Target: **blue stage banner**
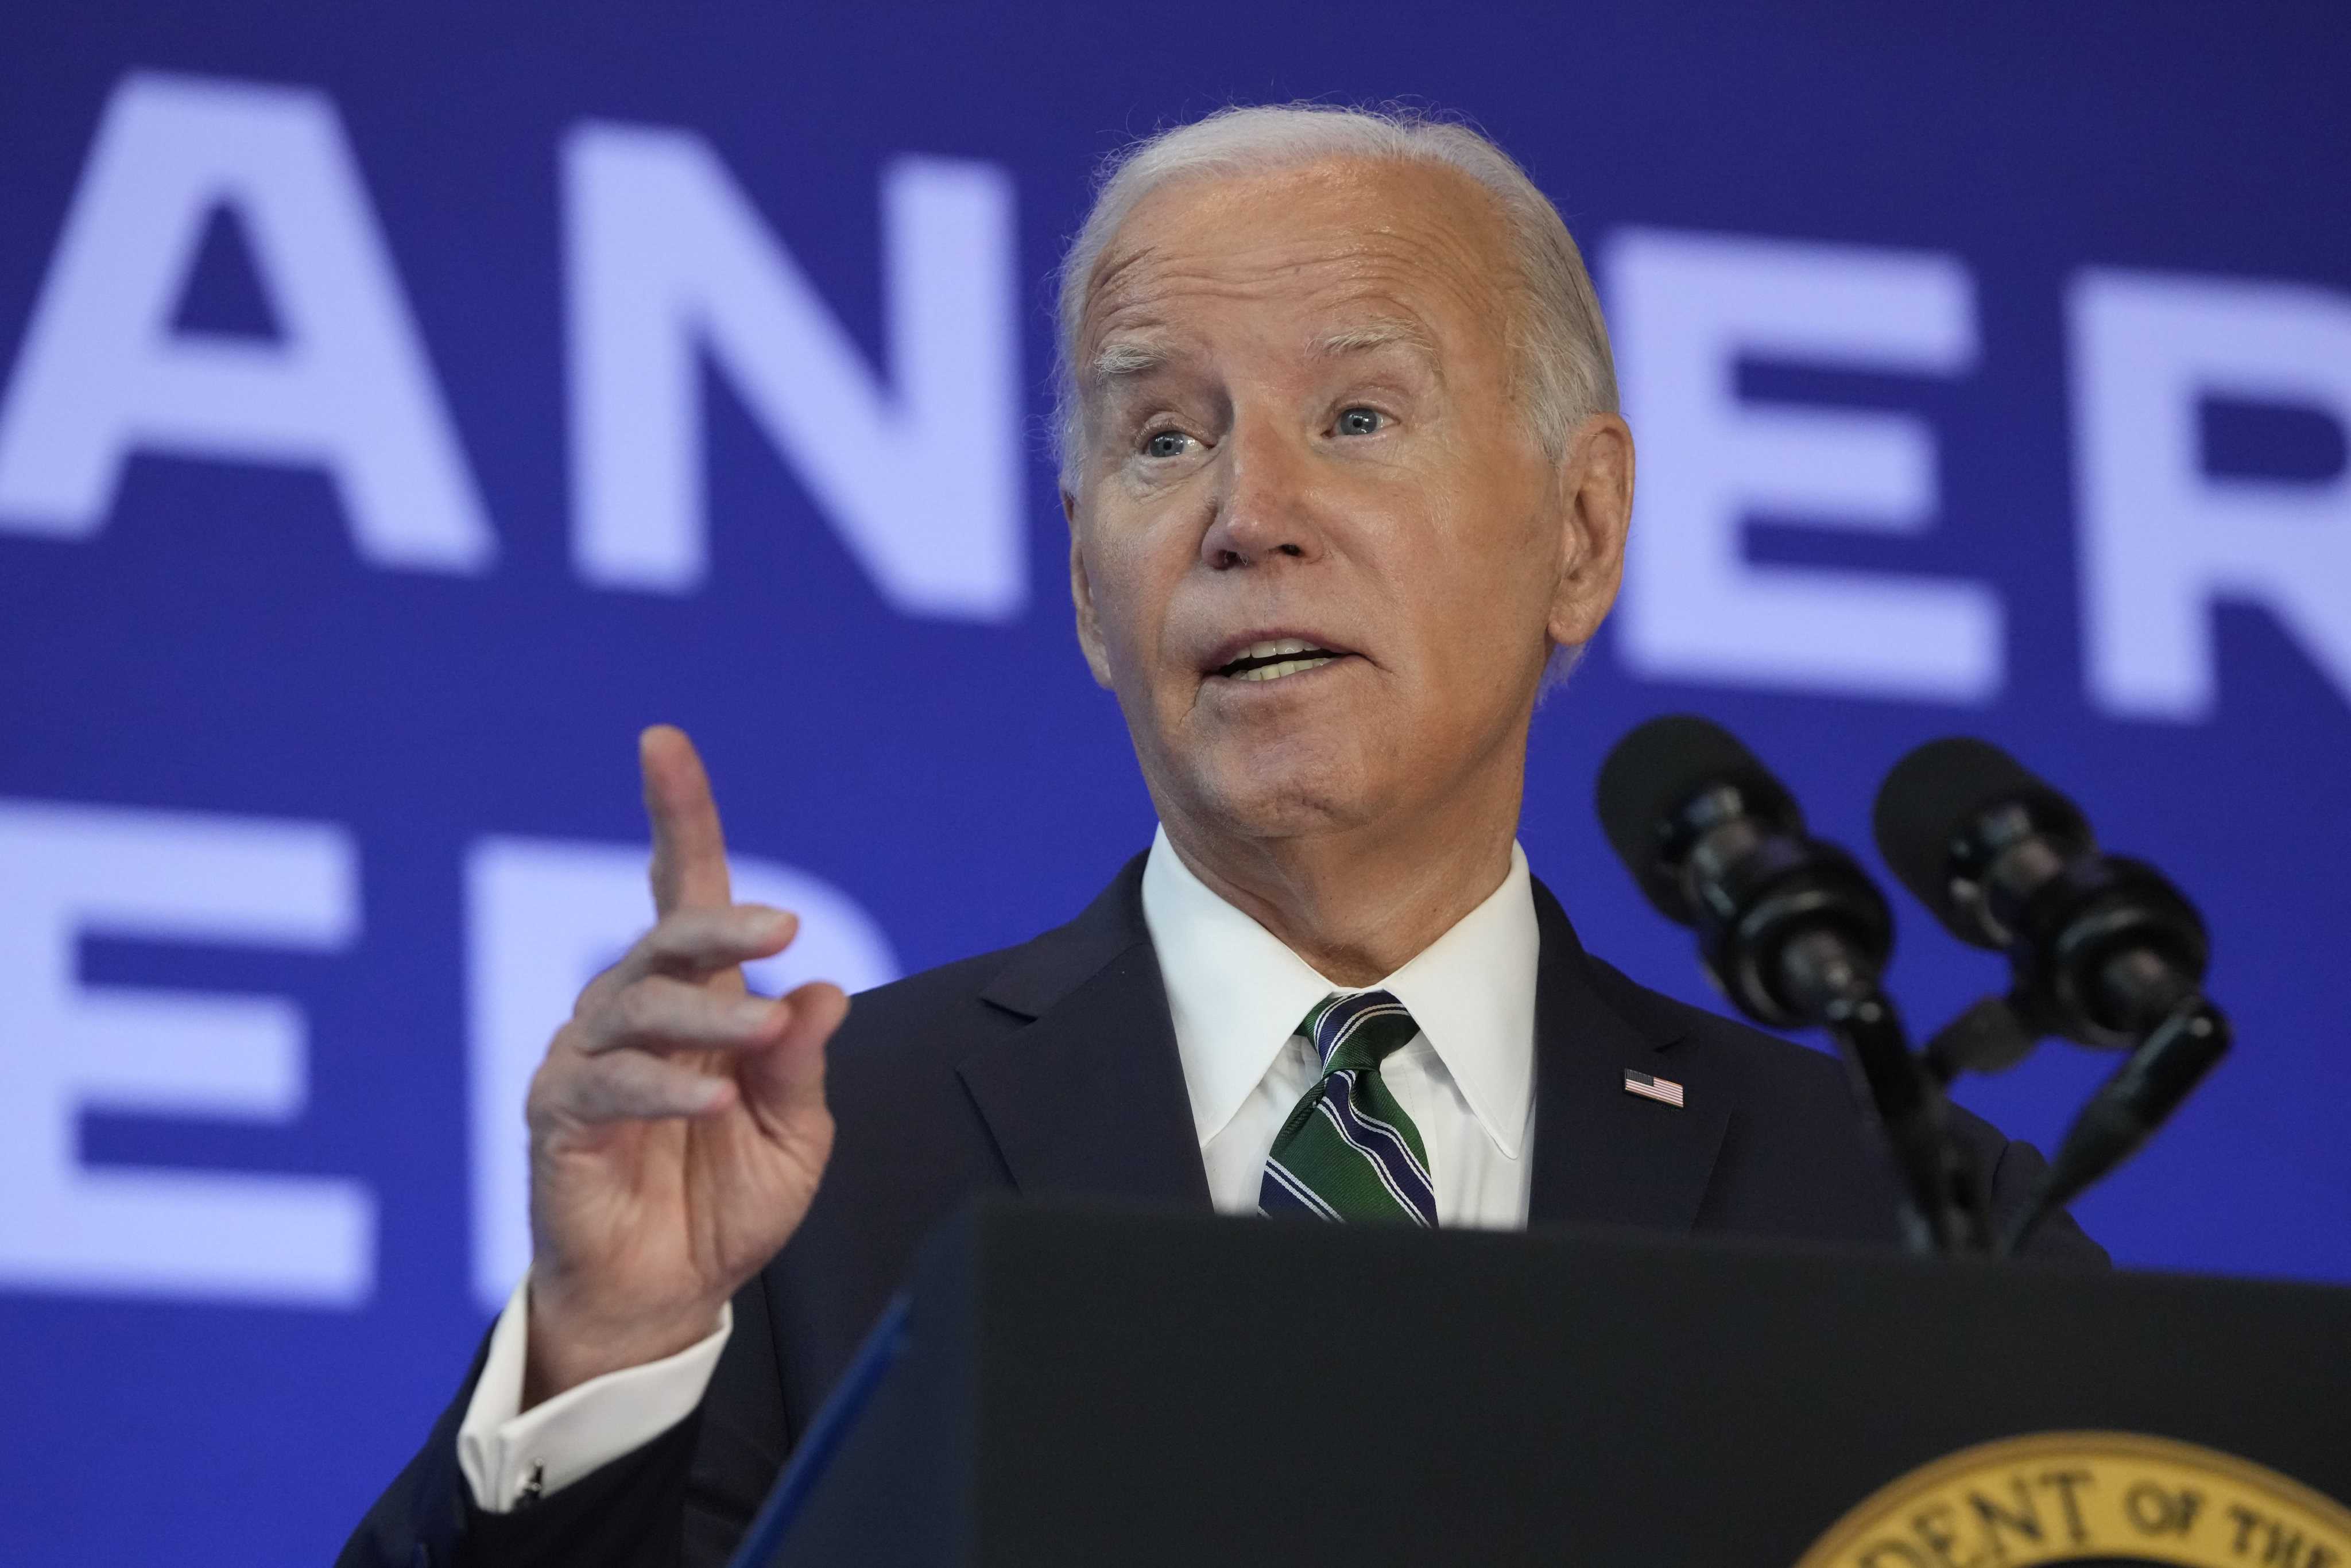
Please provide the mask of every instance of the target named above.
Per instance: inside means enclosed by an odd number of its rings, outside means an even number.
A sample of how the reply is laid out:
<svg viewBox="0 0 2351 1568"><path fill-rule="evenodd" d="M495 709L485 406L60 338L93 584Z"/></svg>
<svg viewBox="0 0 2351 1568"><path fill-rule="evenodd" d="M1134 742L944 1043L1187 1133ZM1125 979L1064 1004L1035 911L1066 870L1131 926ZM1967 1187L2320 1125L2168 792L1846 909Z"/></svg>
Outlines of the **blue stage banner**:
<svg viewBox="0 0 2351 1568"><path fill-rule="evenodd" d="M527 1259L521 1092L573 992L648 919L632 736L654 720L685 725L710 760L746 895L802 909L808 935L766 979L822 974L855 987L1024 938L1076 912L1153 829L1120 717L1077 656L1046 421L1050 272L1102 158L1138 133L1236 100L1410 101L1470 115L1524 161L1585 245L1610 313L1642 482L1627 589L1592 654L1538 718L1522 840L1591 947L1646 982L1710 1003L1686 935L1651 913L1607 853L1590 810L1597 760L1640 718L1690 709L1732 726L1798 789L1816 829L1865 853L1875 784L1912 744L1953 731L1991 737L2079 799L2111 848L2156 857L2206 912L2238 1053L2154 1147L2078 1208L2125 1265L2351 1281L2351 1052L2344 1049L2351 795L2351 19L2324 5L1801 4L936 5L78 4L0 13L0 1558L70 1564L319 1563L420 1440ZM2061 1044L1961 1097L2045 1148L2114 1059ZM1906 901L1892 983L1922 1034L2003 979Z"/></svg>

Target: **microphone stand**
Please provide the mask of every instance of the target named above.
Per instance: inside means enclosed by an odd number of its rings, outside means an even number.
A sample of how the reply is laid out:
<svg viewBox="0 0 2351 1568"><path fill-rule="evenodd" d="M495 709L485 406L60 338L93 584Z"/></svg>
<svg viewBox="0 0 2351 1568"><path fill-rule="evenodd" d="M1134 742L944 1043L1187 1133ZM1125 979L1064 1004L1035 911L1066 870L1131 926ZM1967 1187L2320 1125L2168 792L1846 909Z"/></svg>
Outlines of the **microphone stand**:
<svg viewBox="0 0 2351 1568"><path fill-rule="evenodd" d="M1989 1257L1995 1250L1993 1229L1981 1180L1949 1132L1947 1103L1938 1082L1911 1047L1898 1012L1868 970L1855 963L1847 944L1827 930L1796 936L1782 950L1780 964L1789 998L1821 1024L1834 1041L1862 1098L1871 1110L1906 1189L1905 1242L1913 1253Z"/></svg>

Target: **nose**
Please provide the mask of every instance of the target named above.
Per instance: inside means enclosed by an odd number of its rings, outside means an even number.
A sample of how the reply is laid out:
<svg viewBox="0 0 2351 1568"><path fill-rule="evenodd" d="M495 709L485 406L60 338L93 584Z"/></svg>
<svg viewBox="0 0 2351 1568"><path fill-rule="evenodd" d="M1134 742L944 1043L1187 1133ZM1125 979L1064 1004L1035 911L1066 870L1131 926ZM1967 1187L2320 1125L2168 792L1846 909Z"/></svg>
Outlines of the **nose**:
<svg viewBox="0 0 2351 1568"><path fill-rule="evenodd" d="M1318 508L1311 458L1301 441L1288 437L1275 421L1241 417L1228 430L1221 456L1222 482L1215 493L1213 515L1199 545L1202 563L1218 571L1260 566L1280 557L1310 562L1323 554L1324 534L1317 520Z"/></svg>

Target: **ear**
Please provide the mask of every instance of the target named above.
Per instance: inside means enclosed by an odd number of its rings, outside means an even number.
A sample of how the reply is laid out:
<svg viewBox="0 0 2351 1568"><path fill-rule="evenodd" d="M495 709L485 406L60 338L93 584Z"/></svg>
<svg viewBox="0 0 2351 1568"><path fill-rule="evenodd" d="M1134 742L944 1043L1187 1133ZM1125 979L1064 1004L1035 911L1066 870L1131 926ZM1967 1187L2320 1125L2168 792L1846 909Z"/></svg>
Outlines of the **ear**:
<svg viewBox="0 0 2351 1568"><path fill-rule="evenodd" d="M1562 572L1547 627L1553 642L1578 647L1591 639L1614 603L1621 583L1634 497L1635 455L1630 429L1617 413L1589 416L1571 431L1559 467L1562 537Z"/></svg>
<svg viewBox="0 0 2351 1568"><path fill-rule="evenodd" d="M1110 690L1112 683L1105 645L1085 563L1078 519L1077 500L1073 493L1064 487L1060 496L1071 536L1070 561L1071 585L1078 638L1087 663L1098 685Z"/></svg>

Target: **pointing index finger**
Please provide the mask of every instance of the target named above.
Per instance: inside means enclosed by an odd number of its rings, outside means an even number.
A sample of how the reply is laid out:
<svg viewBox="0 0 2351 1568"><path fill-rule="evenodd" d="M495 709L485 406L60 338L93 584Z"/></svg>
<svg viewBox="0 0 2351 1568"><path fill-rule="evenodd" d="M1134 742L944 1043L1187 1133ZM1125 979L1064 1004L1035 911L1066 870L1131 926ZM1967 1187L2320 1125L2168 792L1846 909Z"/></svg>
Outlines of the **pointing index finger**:
<svg viewBox="0 0 2351 1568"><path fill-rule="evenodd" d="M640 755L646 810L653 832L653 850L650 877L657 912L664 917L679 909L727 906L731 898L723 833L705 770L694 745L681 729L658 723L640 733Z"/></svg>

